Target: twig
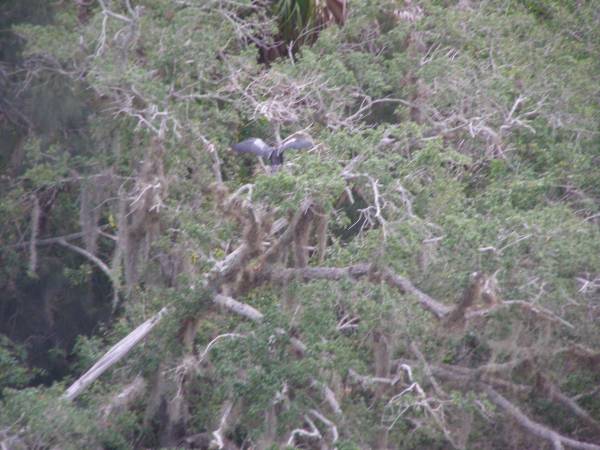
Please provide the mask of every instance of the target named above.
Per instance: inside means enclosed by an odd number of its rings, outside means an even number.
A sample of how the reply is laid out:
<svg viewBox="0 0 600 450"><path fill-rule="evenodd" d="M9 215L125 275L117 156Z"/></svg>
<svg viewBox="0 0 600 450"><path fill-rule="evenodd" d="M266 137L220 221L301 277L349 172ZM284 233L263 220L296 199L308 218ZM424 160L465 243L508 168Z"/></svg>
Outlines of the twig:
<svg viewBox="0 0 600 450"><path fill-rule="evenodd" d="M67 241L77 239L100 230L106 229L110 225L104 225L96 229L98 230L92 230L85 232L79 232L57 237L40 239L36 239L34 243L36 247L37 246L42 246L60 243L61 240ZM0 250L6 249L17 248L23 248L28 247L32 245L32 241L27 241L21 243L0 247Z"/></svg>

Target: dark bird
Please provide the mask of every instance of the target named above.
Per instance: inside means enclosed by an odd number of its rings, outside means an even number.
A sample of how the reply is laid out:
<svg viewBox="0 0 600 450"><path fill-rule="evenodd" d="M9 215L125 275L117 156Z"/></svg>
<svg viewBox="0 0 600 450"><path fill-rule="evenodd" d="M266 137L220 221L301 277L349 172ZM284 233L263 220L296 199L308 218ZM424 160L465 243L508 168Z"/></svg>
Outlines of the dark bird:
<svg viewBox="0 0 600 450"><path fill-rule="evenodd" d="M310 136L304 133L295 133L284 140L279 146L275 147L270 146L259 138L250 138L232 145L232 149L238 153L252 153L268 160L271 166L277 166L282 165L284 160L283 155L284 151L290 149L306 149L310 148L314 145Z"/></svg>

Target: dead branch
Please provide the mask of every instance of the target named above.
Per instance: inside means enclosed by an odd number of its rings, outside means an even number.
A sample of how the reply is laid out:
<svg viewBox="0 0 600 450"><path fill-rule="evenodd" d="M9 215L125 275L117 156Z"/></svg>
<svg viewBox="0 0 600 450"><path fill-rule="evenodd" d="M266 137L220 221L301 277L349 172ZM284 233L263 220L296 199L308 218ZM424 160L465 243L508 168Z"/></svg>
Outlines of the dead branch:
<svg viewBox="0 0 600 450"><path fill-rule="evenodd" d="M229 421L233 406L233 400L227 400L222 408L222 412L219 427L212 433L214 438L210 445L212 449L213 444L219 449L223 449L225 444L224 443L225 434L229 425Z"/></svg>
<svg viewBox="0 0 600 450"><path fill-rule="evenodd" d="M247 336L237 333L225 333L217 336L209 342L205 348L205 350L199 355L198 359L198 363L202 362L208 354L214 345L220 340L226 338L244 338Z"/></svg>
<svg viewBox="0 0 600 450"><path fill-rule="evenodd" d="M560 434L556 431L544 425L534 421L526 415L515 405L499 393L489 386L480 384L480 388L485 392L490 400L505 411L509 415L520 425L529 432L534 435L548 441L553 444L555 449L562 449L565 445L575 449L592 450L600 450L600 445L579 441Z"/></svg>
<svg viewBox="0 0 600 450"><path fill-rule="evenodd" d="M516 384L496 377L487 376L476 369L441 364L436 366L432 366L434 373L443 378L454 380L461 386L477 387L487 393L491 400L511 415L525 428L537 436L575 448L599 450L600 446L577 441L561 435L557 432L543 425L531 420L514 405L495 391L491 385L514 392L521 392L526 393L531 391L530 387ZM563 405L594 429L598 429L598 422L571 399L564 394L547 380L542 380L542 390L553 400ZM484 379L486 384L474 381Z"/></svg>
<svg viewBox="0 0 600 450"><path fill-rule="evenodd" d="M140 325L115 345L83 375L70 386L62 396L68 400L73 400L77 397L92 383L107 370L122 359L133 348L152 331L169 310L168 307L164 307L155 315Z"/></svg>
<svg viewBox="0 0 600 450"><path fill-rule="evenodd" d="M467 312L465 316L467 320L469 320L480 317L486 317L502 309L507 308L512 306L516 306L541 318L548 321L560 324L571 329L575 329L574 325L562 318L546 308L523 300L506 300L498 303L489 308L475 310Z"/></svg>
<svg viewBox="0 0 600 450"><path fill-rule="evenodd" d="M275 283L286 284L291 280L295 280L307 282L314 280L323 280L338 281L344 279L356 280L364 278L371 274L371 265L363 263L340 268L330 267L283 268L279 269L275 269L263 274L260 281L265 282L269 281ZM388 269L381 269L380 273L374 272L378 276L390 286L396 289L402 294L409 294L415 296L422 307L433 314L436 318L441 319L451 311L451 308L432 298L414 286L409 280L394 273Z"/></svg>
<svg viewBox="0 0 600 450"><path fill-rule="evenodd" d="M344 279L357 280L368 275L370 267L370 264L358 264L342 268L332 267L317 267L295 268L278 268L273 270L265 275L265 281L281 284L286 284L292 280L296 280L306 282L317 280L321 280L338 281Z"/></svg>
<svg viewBox="0 0 600 450"><path fill-rule="evenodd" d="M394 378L389 378L370 376L366 376L358 374L355 370L351 368L348 372L348 374L352 380L361 385L362 387L367 388L371 386L380 384L392 386L396 385L401 379L401 375Z"/></svg>
<svg viewBox="0 0 600 450"><path fill-rule="evenodd" d="M334 445L336 443L339 437L339 433L338 432L337 427L332 421L328 419L322 414L318 410L312 409L308 412L324 424L330 429L331 437L331 441Z"/></svg>
<svg viewBox="0 0 600 450"><path fill-rule="evenodd" d="M388 269L383 269L382 271L383 277L387 284L396 288L402 293L414 295L423 308L432 313L436 318L441 319L450 312L450 308L442 303L432 298L414 286L411 281L394 273Z"/></svg>
<svg viewBox="0 0 600 450"><path fill-rule="evenodd" d="M26 444L21 438L16 435L12 435L8 434L7 430L2 430L0 433L0 450L25 450L30 447Z"/></svg>
<svg viewBox="0 0 600 450"><path fill-rule="evenodd" d="M248 259L247 253L248 249L245 243L238 247L224 258L224 259L216 263L213 269L215 276L226 278L240 270L240 269Z"/></svg>
<svg viewBox="0 0 600 450"><path fill-rule="evenodd" d="M322 439L322 436L318 429L315 425L313 421L306 414L304 417L305 422L309 425L309 430L302 428L293 429L287 442L287 446L293 447L297 436L307 437L306 438L319 440Z"/></svg>
<svg viewBox="0 0 600 450"><path fill-rule="evenodd" d="M575 400L572 399L562 392L559 387L550 381L546 376L539 374L537 385L545 395L546 395L552 400L562 405L573 413L594 430L600 431L600 423L596 420L586 411L577 404Z"/></svg>
<svg viewBox="0 0 600 450"><path fill-rule="evenodd" d="M436 365L430 365L433 374L440 378L451 381L464 388L469 386L475 380L483 380L490 385L517 393L527 393L531 392L531 387L526 385L514 383L501 378L478 372L477 369L472 369L465 367L457 366L446 364L438 364Z"/></svg>
<svg viewBox="0 0 600 450"><path fill-rule="evenodd" d="M264 317L262 313L251 306L240 302L229 297L222 295L217 295L213 300L214 303L228 310L255 322L260 322Z"/></svg>

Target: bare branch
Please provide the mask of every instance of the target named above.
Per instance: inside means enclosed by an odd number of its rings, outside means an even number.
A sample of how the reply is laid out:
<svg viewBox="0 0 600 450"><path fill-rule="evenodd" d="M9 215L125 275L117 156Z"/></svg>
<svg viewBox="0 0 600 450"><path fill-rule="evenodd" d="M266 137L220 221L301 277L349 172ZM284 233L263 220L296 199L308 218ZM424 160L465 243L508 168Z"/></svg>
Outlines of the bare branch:
<svg viewBox="0 0 600 450"><path fill-rule="evenodd" d="M212 445L216 445L220 449L224 449L224 435L227 429L229 424L229 420L233 406L233 401L227 400L223 406L222 413L218 429L212 432L214 438L210 445L212 449Z"/></svg>
<svg viewBox="0 0 600 450"><path fill-rule="evenodd" d="M577 404L575 400L572 399L563 393L558 386L553 383L546 377L540 374L539 377L538 384L541 388L543 392L553 400L559 403L568 409L589 426L598 431L600 430L600 423L596 420L586 411Z"/></svg>
<svg viewBox="0 0 600 450"><path fill-rule="evenodd" d="M57 240L57 243L66 247L80 254L88 259L98 266L109 278L112 282L113 278L112 273L110 269L104 262L94 255L90 253L86 250L82 248L69 243L64 239L61 238Z"/></svg>
<svg viewBox="0 0 600 450"><path fill-rule="evenodd" d="M341 268L329 267L282 268L272 270L264 275L264 281L269 281L277 283L286 283L292 280L308 281L315 280L328 280L335 281L346 279L357 280L372 275L378 276L390 286L395 288L403 294L409 294L415 296L422 307L433 314L436 318L441 319L451 311L451 308L435 300L414 286L409 280L398 275L387 269L382 269L380 273L372 273L370 264L358 264Z"/></svg>
<svg viewBox="0 0 600 450"><path fill-rule="evenodd" d="M446 364L439 364L435 365L430 365L433 373L440 378L453 381L464 388L470 387L470 383L474 380L479 380L483 379L488 384L517 393L527 393L531 392L531 387L526 385L514 383L485 373L481 373L476 369Z"/></svg>
<svg viewBox="0 0 600 450"><path fill-rule="evenodd" d="M555 445L555 448L561 448L565 445L575 449L592 450L600 450L600 445L579 441L562 435L548 427L532 420L526 415L516 406L492 388L486 385L482 385L483 390L487 395L491 401L504 410L508 414L514 418L522 427L532 434L541 438L549 441Z"/></svg>
<svg viewBox="0 0 600 450"><path fill-rule="evenodd" d="M217 336L209 342L202 353L198 358L198 363L201 363L208 354L214 345L220 340L226 338L244 338L247 336L237 333L225 333Z"/></svg>
<svg viewBox="0 0 600 450"><path fill-rule="evenodd" d="M255 322L260 322L264 317L262 313L251 306L240 302L224 295L218 295L214 298L213 302L218 305L226 309L251 320Z"/></svg>
<svg viewBox="0 0 600 450"><path fill-rule="evenodd" d="M480 317L486 317L502 309L507 308L512 306L516 306L526 311L533 313L541 318L552 322L559 323L567 328L574 329L574 325L544 307L522 300L508 300L497 304L489 308L480 309L468 312L465 315L466 319L469 320Z"/></svg>
<svg viewBox="0 0 600 450"><path fill-rule="evenodd" d="M287 442L287 446L294 446L295 440L297 436L301 436L314 439L322 439L322 436L318 429L315 425L313 421L305 414L304 419L308 425L310 429L306 430L302 428L293 429Z"/></svg>
<svg viewBox="0 0 600 450"><path fill-rule="evenodd" d="M351 368L348 372L349 376L356 382L365 388L374 385L380 384L392 386L396 385L401 379L400 376L393 378L378 377L372 376L367 376L361 375Z"/></svg>
<svg viewBox="0 0 600 450"><path fill-rule="evenodd" d="M326 425L331 431L331 439L332 443L338 442L339 434L336 425L332 421L328 419L322 414L318 411L314 409L310 409L309 413Z"/></svg>
<svg viewBox="0 0 600 450"><path fill-rule="evenodd" d="M311 381L311 385L318 387L321 391L327 403L336 415L343 415L342 410L335 396L335 393L325 384L313 378Z"/></svg>
<svg viewBox="0 0 600 450"><path fill-rule="evenodd" d="M70 386L62 396L68 400L73 400L81 394L84 390L107 370L122 359L132 349L151 332L168 311L168 307L164 307L155 315L140 325L115 345L83 375Z"/></svg>
<svg viewBox="0 0 600 450"><path fill-rule="evenodd" d="M40 239L36 239L34 243L36 247L37 246L42 246L60 243L61 239L67 241L81 238L94 231L89 231L87 232L79 232L57 237ZM32 241L27 241L16 244L9 245L4 247L1 247L0 250L4 249L15 248L23 248L32 246ZM96 231L106 229L110 225L103 225L105 226L98 227Z"/></svg>

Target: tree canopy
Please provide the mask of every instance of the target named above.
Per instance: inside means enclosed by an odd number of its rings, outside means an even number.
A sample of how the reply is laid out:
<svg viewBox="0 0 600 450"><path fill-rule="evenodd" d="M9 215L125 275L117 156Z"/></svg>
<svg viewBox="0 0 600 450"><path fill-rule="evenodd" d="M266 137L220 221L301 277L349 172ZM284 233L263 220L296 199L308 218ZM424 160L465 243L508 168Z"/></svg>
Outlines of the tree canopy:
<svg viewBox="0 0 600 450"><path fill-rule="evenodd" d="M276 0L113 0L54 2L8 0L0 8L0 402L0 447L13 449L250 448L347 449L600 449L600 62L600 9L597 0ZM311 134L313 148L288 153L280 169L272 171L256 158L231 151L231 145L255 136L280 146L283 137L299 132Z"/></svg>

